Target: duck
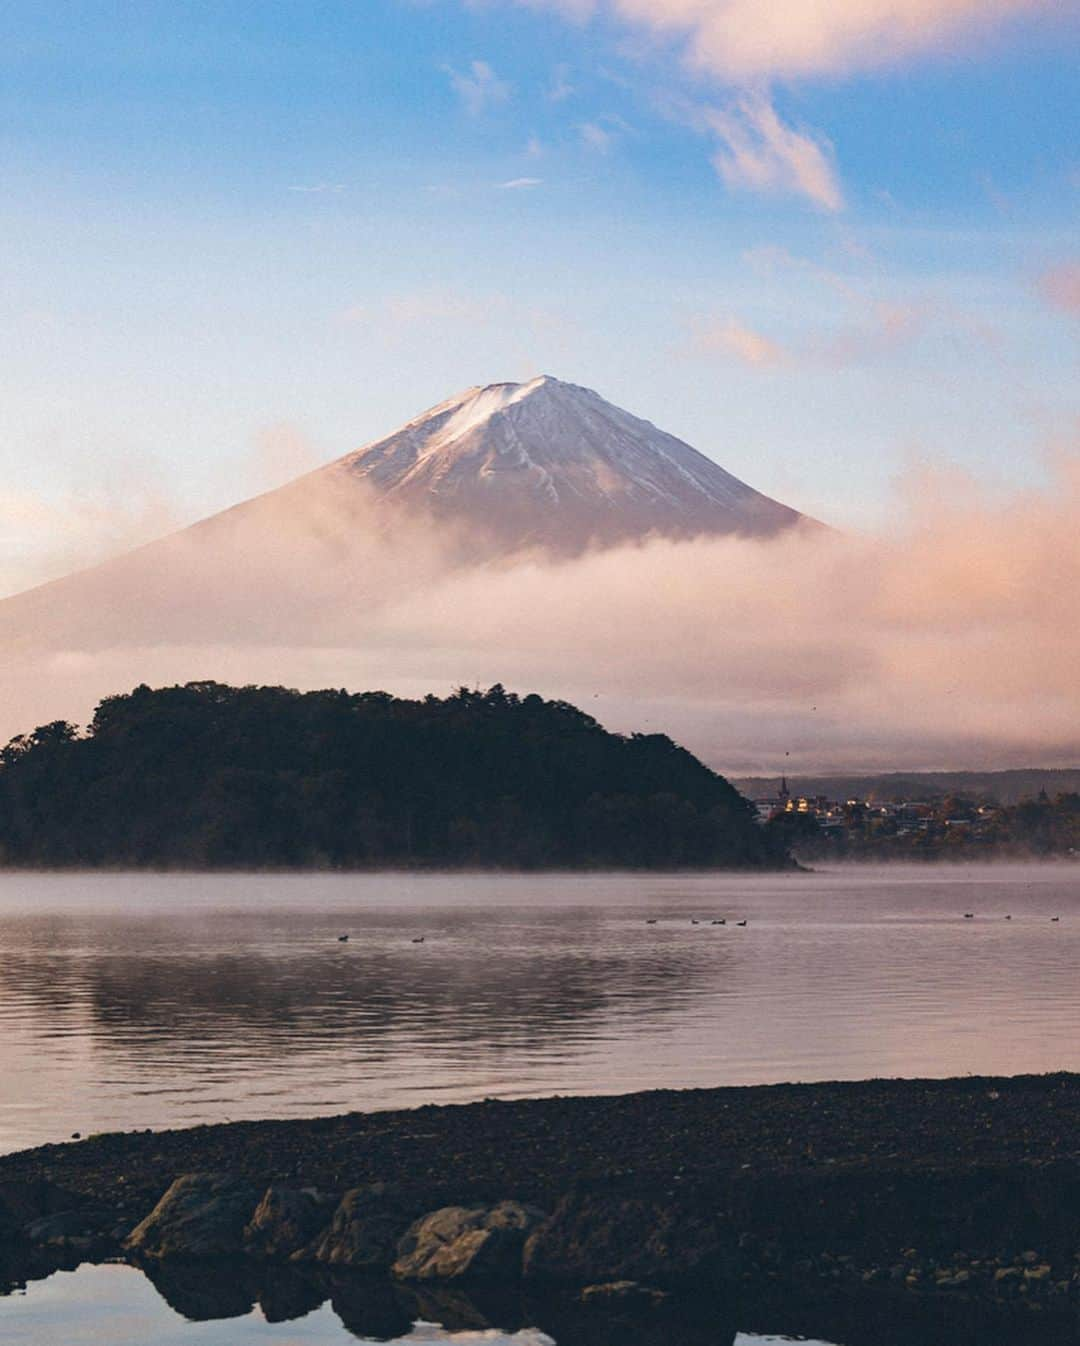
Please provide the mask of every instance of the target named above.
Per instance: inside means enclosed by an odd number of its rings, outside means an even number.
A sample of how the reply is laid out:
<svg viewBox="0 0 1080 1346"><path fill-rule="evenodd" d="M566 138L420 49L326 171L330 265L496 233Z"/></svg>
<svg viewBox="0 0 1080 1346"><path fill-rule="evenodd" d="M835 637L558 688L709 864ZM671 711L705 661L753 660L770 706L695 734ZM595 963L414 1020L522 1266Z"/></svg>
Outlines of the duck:
<svg viewBox="0 0 1080 1346"><path fill-rule="evenodd" d="M648 925L653 925L657 924L657 918L647 918L645 922Z"/></svg>
<svg viewBox="0 0 1080 1346"><path fill-rule="evenodd" d="M740 927L746 927L749 922L745 919L742 920L738 921L737 920L736 925Z"/></svg>
<svg viewBox="0 0 1080 1346"><path fill-rule="evenodd" d="M726 925L726 918L721 918L712 920L711 924L715 926L718 925Z"/></svg>
<svg viewBox="0 0 1080 1346"><path fill-rule="evenodd" d="M337 936L338 942L348 942L349 938L349 933L344 933Z"/></svg>
<svg viewBox="0 0 1080 1346"><path fill-rule="evenodd" d="M413 937L411 942L415 944L421 944L425 942L425 936L421 936L419 937Z"/></svg>
<svg viewBox="0 0 1080 1346"><path fill-rule="evenodd" d="M974 913L964 912L964 919L974 919Z"/></svg>
<svg viewBox="0 0 1080 1346"><path fill-rule="evenodd" d="M695 918L691 918L690 924L695 925L699 925L700 921Z"/></svg>
<svg viewBox="0 0 1080 1346"><path fill-rule="evenodd" d="M1051 918L1052 923L1053 922L1057 922L1061 921L1059 916L1055 916Z"/></svg>

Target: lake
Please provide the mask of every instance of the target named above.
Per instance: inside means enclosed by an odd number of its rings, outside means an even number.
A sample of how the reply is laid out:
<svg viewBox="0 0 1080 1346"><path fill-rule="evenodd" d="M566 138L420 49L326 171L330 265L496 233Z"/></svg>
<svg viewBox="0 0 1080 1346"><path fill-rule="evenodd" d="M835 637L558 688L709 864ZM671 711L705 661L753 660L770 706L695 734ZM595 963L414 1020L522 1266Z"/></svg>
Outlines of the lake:
<svg viewBox="0 0 1080 1346"><path fill-rule="evenodd" d="M866 868L783 875L5 875L0 878L0 1145L5 1150L92 1132L526 1095L801 1080L1080 1069L1080 868L1019 866L990 868ZM245 1285L232 1270L219 1287L162 1270L151 1281L129 1266L84 1266L0 1295L0 1338L11 1346L100 1341L210 1346L391 1340L422 1346L589 1346L589 1329L532 1318L472 1317L467 1306L412 1303L405 1289L366 1290L277 1271L265 1285ZM633 1332L624 1346L758 1346L805 1337L768 1335L766 1327L798 1331L784 1311L747 1333L731 1322ZM871 1337L840 1325L820 1340L862 1346ZM938 1338L903 1328L889 1339L916 1346Z"/></svg>
<svg viewBox="0 0 1080 1346"><path fill-rule="evenodd" d="M67 1346L148 1346L293 1346L356 1346L356 1342L396 1342L403 1346L560 1346L559 1339L536 1326L504 1330L470 1324L474 1309L458 1295L449 1327L427 1318L409 1318L418 1307L384 1301L384 1293L367 1288L342 1288L319 1303L317 1293L310 1303L287 1306L266 1293L257 1307L233 1291L233 1305L221 1303L221 1318L211 1319L201 1310L191 1317L191 1303L175 1303L175 1285L156 1289L142 1272L116 1264L57 1273L0 1302L4 1346L39 1346L62 1341ZM721 1322L707 1338L707 1346L770 1346L797 1338L725 1330ZM627 1346L680 1346L660 1331L637 1329ZM694 1331L694 1346L706 1346L704 1330ZM398 1330L392 1325L396 1315L403 1319ZM799 1337L810 1346L828 1346ZM574 1333L574 1346L583 1341L579 1333Z"/></svg>
<svg viewBox="0 0 1080 1346"><path fill-rule="evenodd" d="M4 874L0 881L0 1147L4 1151L92 1132L558 1093L610 1093L657 1087L1080 1069L1080 866L849 868L809 875L286 875Z"/></svg>
<svg viewBox="0 0 1080 1346"><path fill-rule="evenodd" d="M145 1272L122 1264L105 1264L58 1272L0 1295L0 1338L6 1346L281 1346L355 1346L357 1341L394 1343L398 1346L776 1346L797 1341L809 1346L1041 1346L1074 1346L1074 1328L1068 1317L1049 1320L951 1304L890 1303L888 1308L845 1301L753 1300L686 1303L631 1316L582 1308L571 1298L479 1294L475 1288L399 1285L354 1273L282 1266L256 1268L233 1265L217 1273L205 1264L150 1266Z"/></svg>

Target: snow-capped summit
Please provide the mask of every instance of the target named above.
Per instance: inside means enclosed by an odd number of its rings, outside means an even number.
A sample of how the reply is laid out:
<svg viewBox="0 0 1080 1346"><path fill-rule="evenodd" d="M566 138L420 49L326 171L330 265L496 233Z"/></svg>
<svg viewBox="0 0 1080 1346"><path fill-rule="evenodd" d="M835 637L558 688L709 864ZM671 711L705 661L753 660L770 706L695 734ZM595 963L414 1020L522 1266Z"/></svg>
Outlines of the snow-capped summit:
<svg viewBox="0 0 1080 1346"><path fill-rule="evenodd" d="M525 383L501 383L472 388L436 406L387 437L343 457L324 471L364 482L389 501L457 522L503 546L532 545L563 552L653 535L684 537L706 534L773 534L799 523L804 516L754 490L689 445L613 405L589 389L543 375Z"/></svg>
<svg viewBox="0 0 1080 1346"><path fill-rule="evenodd" d="M34 642L74 648L126 641L150 649L182 640L197 645L219 638L291 642L312 639L332 645L355 618L395 595L417 591L451 570L526 555L563 557L646 538L734 534L770 536L810 520L743 483L688 445L579 386L544 377L472 388L417 417L392 434L285 485L137 549L0 602L0 642L6 651Z"/></svg>

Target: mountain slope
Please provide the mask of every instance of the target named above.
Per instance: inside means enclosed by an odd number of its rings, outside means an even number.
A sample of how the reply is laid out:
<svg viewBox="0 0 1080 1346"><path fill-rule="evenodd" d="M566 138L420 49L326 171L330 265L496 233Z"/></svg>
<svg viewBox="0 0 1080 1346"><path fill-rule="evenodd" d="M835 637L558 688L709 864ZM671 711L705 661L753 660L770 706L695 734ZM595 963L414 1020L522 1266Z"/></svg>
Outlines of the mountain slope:
<svg viewBox="0 0 1080 1346"><path fill-rule="evenodd" d="M133 682L209 676L338 680L343 658L353 659L354 675L381 681L392 676L381 653L389 649L427 684L429 650L457 666L453 632L442 629L442 603L464 602L463 618L483 612L485 593L461 597L460 581L484 567L503 569L508 561L566 557L651 537L741 534L767 537L810 521L750 488L684 443L576 386L543 377L524 384L497 384L456 396L378 441L288 484L102 564L0 601L0 644L5 668L0 683L0 737L37 718L86 714L92 698ZM502 675L505 663L497 642L487 651L492 678ZM475 655L469 653L461 673L476 676ZM603 611L602 593L587 600Z"/></svg>
<svg viewBox="0 0 1080 1346"><path fill-rule="evenodd" d="M388 502L461 522L502 548L534 545L562 553L652 535L686 537L704 534L774 534L801 522L804 516L754 490L687 444L611 404L591 390L544 376L523 384L507 383L472 388L428 411L393 434L344 457L324 471L342 479L364 481Z"/></svg>

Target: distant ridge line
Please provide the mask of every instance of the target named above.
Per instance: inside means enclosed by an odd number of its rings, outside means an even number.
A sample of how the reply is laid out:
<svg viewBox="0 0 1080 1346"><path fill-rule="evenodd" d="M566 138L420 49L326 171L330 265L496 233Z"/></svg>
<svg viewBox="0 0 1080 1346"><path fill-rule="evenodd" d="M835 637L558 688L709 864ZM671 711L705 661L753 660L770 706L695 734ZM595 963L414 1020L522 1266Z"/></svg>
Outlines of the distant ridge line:
<svg viewBox="0 0 1080 1346"><path fill-rule="evenodd" d="M1013 804L1037 795L1043 788L1051 797L1060 793L1080 792L1080 767L1068 768L1018 768L993 771L948 771L788 776L788 787L793 796L825 795L832 799L857 798L885 802L898 798L917 799L956 793L979 797L991 797L1003 804ZM748 797L770 797L780 790L781 776L727 776L732 784Z"/></svg>

